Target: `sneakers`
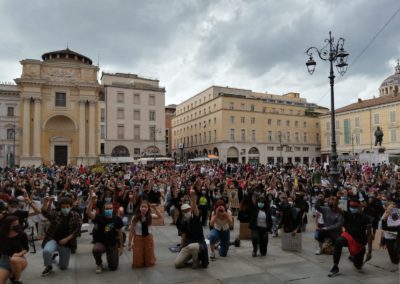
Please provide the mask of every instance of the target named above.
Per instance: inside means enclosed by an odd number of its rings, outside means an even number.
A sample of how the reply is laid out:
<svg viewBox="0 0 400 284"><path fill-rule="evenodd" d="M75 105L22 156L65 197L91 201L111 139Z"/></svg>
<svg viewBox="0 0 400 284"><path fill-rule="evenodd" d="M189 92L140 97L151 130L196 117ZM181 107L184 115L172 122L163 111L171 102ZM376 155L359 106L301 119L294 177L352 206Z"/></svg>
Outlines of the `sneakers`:
<svg viewBox="0 0 400 284"><path fill-rule="evenodd" d="M331 270L329 274L328 273L328 277L332 277L336 276L339 272L338 266L336 265L334 265Z"/></svg>
<svg viewBox="0 0 400 284"><path fill-rule="evenodd" d="M211 252L210 254L210 258L213 262L216 258L215 255L215 252Z"/></svg>
<svg viewBox="0 0 400 284"><path fill-rule="evenodd" d="M315 253L317 255L321 255L322 253L322 252L321 248L318 248Z"/></svg>
<svg viewBox="0 0 400 284"><path fill-rule="evenodd" d="M96 268L96 272L97 274L102 273L103 269L102 263L100 266L99 264Z"/></svg>
<svg viewBox="0 0 400 284"><path fill-rule="evenodd" d="M44 277L48 275L52 272L53 268L50 264L49 266L46 267L42 273L43 278Z"/></svg>

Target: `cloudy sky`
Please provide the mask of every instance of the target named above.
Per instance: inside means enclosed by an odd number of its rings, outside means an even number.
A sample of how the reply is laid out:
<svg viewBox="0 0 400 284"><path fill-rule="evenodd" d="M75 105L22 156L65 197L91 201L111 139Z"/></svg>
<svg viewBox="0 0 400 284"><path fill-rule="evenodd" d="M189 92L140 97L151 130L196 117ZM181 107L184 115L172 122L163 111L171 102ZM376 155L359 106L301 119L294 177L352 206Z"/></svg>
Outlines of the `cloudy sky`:
<svg viewBox="0 0 400 284"><path fill-rule="evenodd" d="M19 61L26 58L39 59L44 52L69 48L90 57L96 65L99 57L101 71L134 73L149 78L157 78L166 89L166 104L179 103L212 85L228 86L278 94L283 94L291 91L298 92L310 101L330 108L329 85L329 63L318 60L314 76L308 74L305 65L307 58L305 51L310 46L322 47L330 29L335 38L346 38L345 47L350 54L348 71L335 85L336 108L354 102L359 98L371 98L378 95L378 87L384 79L393 73L396 61L400 56L400 2L396 0L180 0L35 0L0 0L0 81L10 81L20 76L21 72Z"/></svg>

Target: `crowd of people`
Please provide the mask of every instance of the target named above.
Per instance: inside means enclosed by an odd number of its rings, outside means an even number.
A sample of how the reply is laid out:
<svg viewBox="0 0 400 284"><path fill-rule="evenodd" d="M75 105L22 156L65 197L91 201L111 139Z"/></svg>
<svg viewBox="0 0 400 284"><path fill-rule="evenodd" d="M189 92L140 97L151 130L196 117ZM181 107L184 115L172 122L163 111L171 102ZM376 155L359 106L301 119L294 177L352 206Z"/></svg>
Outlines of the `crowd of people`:
<svg viewBox="0 0 400 284"><path fill-rule="evenodd" d="M250 253L254 257L267 255L269 234L276 238L283 234L297 238L305 231L312 212L312 220L316 222L315 240L318 244L317 254L333 254L333 266L328 276L336 276L339 271L339 263L343 247L348 247L350 259L358 270L372 257L372 242L378 231L382 232L381 245L386 246L391 262L399 264L400 219L400 169L390 164L373 164L352 162L341 165L338 185L329 182L329 167L322 167L318 164L302 165L255 165L231 163L192 163L176 165L170 162L149 167L144 165L54 166L11 168L0 169L0 283L22 283L22 273L28 264L25 256L29 250L29 238L41 239L44 268L42 276L54 273L53 264L57 258L60 270L68 269L70 257L77 250L83 224L91 220L93 244L92 252L97 274L104 270L102 255L106 255L108 270L118 270L120 256L124 253L124 246L132 253L132 268L152 267L156 262L152 225L158 219L163 219L165 214L170 215L180 237L178 254L175 260L175 268L182 268L190 265L194 268L205 268L218 257L227 257L231 243L230 232L233 226L235 217L250 230L253 249ZM27 231L31 227L32 233L28 238Z"/></svg>

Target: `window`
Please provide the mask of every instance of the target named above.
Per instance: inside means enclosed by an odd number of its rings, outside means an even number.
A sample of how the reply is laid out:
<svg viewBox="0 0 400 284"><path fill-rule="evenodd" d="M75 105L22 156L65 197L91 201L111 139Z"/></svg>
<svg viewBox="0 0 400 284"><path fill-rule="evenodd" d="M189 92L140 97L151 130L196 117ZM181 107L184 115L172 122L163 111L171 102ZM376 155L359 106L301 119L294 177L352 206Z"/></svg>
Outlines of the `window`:
<svg viewBox="0 0 400 284"><path fill-rule="evenodd" d="M255 117L252 117L251 120L251 124L255 124Z"/></svg>
<svg viewBox="0 0 400 284"><path fill-rule="evenodd" d="M230 139L231 141L235 141L235 129L230 129Z"/></svg>
<svg viewBox="0 0 400 284"><path fill-rule="evenodd" d="M310 151L309 150L309 148L307 147L303 147L302 150L306 152Z"/></svg>
<svg viewBox="0 0 400 284"><path fill-rule="evenodd" d="M390 123L395 123L396 121L396 112L394 111L390 111Z"/></svg>
<svg viewBox="0 0 400 284"><path fill-rule="evenodd" d="M140 120L140 110L134 110L134 120Z"/></svg>
<svg viewBox="0 0 400 284"><path fill-rule="evenodd" d="M134 101L133 99L134 104L140 104L140 94L134 94Z"/></svg>
<svg viewBox="0 0 400 284"><path fill-rule="evenodd" d="M7 116L12 116L10 117L14 116L14 107L8 107L7 110Z"/></svg>
<svg viewBox="0 0 400 284"><path fill-rule="evenodd" d="M104 124L105 120L105 109L103 108L101 108L100 113L100 122L103 122Z"/></svg>
<svg viewBox="0 0 400 284"><path fill-rule="evenodd" d="M272 123L272 119L268 119L267 122L268 125L271 125Z"/></svg>
<svg viewBox="0 0 400 284"><path fill-rule="evenodd" d="M360 121L359 117L355 117L355 128L360 128Z"/></svg>
<svg viewBox="0 0 400 284"><path fill-rule="evenodd" d="M230 108L230 110L234 110L234 103L232 102L230 102L229 110Z"/></svg>
<svg viewBox="0 0 400 284"><path fill-rule="evenodd" d="M118 125L117 128L117 138L120 139L124 139L124 125Z"/></svg>
<svg viewBox="0 0 400 284"><path fill-rule="evenodd" d="M289 127L290 125L290 121L288 119L286 122L286 126Z"/></svg>
<svg viewBox="0 0 400 284"><path fill-rule="evenodd" d="M267 141L270 142L272 142L272 131L268 131Z"/></svg>
<svg viewBox="0 0 400 284"><path fill-rule="evenodd" d="M326 135L326 144L328 147L331 143L331 135Z"/></svg>
<svg viewBox="0 0 400 284"><path fill-rule="evenodd" d="M155 140L156 136L155 137L156 131L156 127L154 126L150 126L149 129L149 139L151 140Z"/></svg>
<svg viewBox="0 0 400 284"><path fill-rule="evenodd" d="M307 122L305 120L303 123L303 127L306 128L307 126Z"/></svg>
<svg viewBox="0 0 400 284"><path fill-rule="evenodd" d="M296 143L299 143L299 132L295 132L295 139Z"/></svg>
<svg viewBox="0 0 400 284"><path fill-rule="evenodd" d="M243 103L241 103L241 110L245 110L245 104Z"/></svg>
<svg viewBox="0 0 400 284"><path fill-rule="evenodd" d="M374 116L374 123L375 125L379 125L380 123L380 118L379 113L375 113Z"/></svg>
<svg viewBox="0 0 400 284"><path fill-rule="evenodd" d="M339 130L340 129L340 125L339 120L335 120L335 130Z"/></svg>
<svg viewBox="0 0 400 284"><path fill-rule="evenodd" d="M211 143L211 131L209 131L208 134L208 143Z"/></svg>
<svg viewBox="0 0 400 284"><path fill-rule="evenodd" d="M217 122L217 120L215 116L213 119L214 120L214 124L218 123Z"/></svg>
<svg viewBox="0 0 400 284"><path fill-rule="evenodd" d="M245 132L246 130L245 129L241 129L241 141L244 142L245 142L246 138L245 140L246 137Z"/></svg>
<svg viewBox="0 0 400 284"><path fill-rule="evenodd" d="M140 156L141 155L140 151L141 153L140 148L134 148L134 155L136 156Z"/></svg>
<svg viewBox="0 0 400 284"><path fill-rule="evenodd" d="M263 107L263 113L266 113L267 109L266 107Z"/></svg>
<svg viewBox="0 0 400 284"><path fill-rule="evenodd" d="M255 105L252 104L250 108L250 109L253 113L255 110Z"/></svg>
<svg viewBox="0 0 400 284"><path fill-rule="evenodd" d="M66 93L64 92L56 92L55 95L55 106L58 107L66 107Z"/></svg>
<svg viewBox="0 0 400 284"><path fill-rule="evenodd" d="M124 93L122 92L118 92L117 95L117 102L119 103L123 103L124 101Z"/></svg>
<svg viewBox="0 0 400 284"><path fill-rule="evenodd" d="M355 136L355 143L356 145L360 145L361 140L360 142L360 140L361 136L360 138L360 133L356 133Z"/></svg>
<svg viewBox="0 0 400 284"><path fill-rule="evenodd" d="M244 124L245 122L245 117L241 117L241 123Z"/></svg>
<svg viewBox="0 0 400 284"><path fill-rule="evenodd" d="M218 131L214 130L214 142L218 141L217 140L217 132Z"/></svg>
<svg viewBox="0 0 400 284"><path fill-rule="evenodd" d="M343 120L344 128L344 144L349 145L351 142L351 134L350 123L350 119L345 119Z"/></svg>
<svg viewBox="0 0 400 284"><path fill-rule="evenodd" d="M105 143L101 143L100 146L100 154L105 154Z"/></svg>
<svg viewBox="0 0 400 284"><path fill-rule="evenodd" d="M106 126L102 125L100 127L100 137L101 139L105 139L105 127Z"/></svg>
<svg viewBox="0 0 400 284"><path fill-rule="evenodd" d="M134 125L134 140L140 140L140 125Z"/></svg>
<svg viewBox="0 0 400 284"><path fill-rule="evenodd" d="M117 119L124 119L124 109L122 108L118 108L117 111Z"/></svg>
<svg viewBox="0 0 400 284"><path fill-rule="evenodd" d="M279 118L277 121L277 126L280 126L281 124L281 120Z"/></svg>
<svg viewBox="0 0 400 284"><path fill-rule="evenodd" d="M233 124L234 124L234 116L230 116L230 123Z"/></svg>
<svg viewBox="0 0 400 284"><path fill-rule="evenodd" d="M251 136L252 142L256 142L256 130L254 129L252 130L251 131Z"/></svg>
<svg viewBox="0 0 400 284"><path fill-rule="evenodd" d="M317 144L320 143L320 134L318 133L316 133L316 142Z"/></svg>
<svg viewBox="0 0 400 284"><path fill-rule="evenodd" d="M149 111L149 121L155 121L156 119L156 112L154 111Z"/></svg>
<svg viewBox="0 0 400 284"><path fill-rule="evenodd" d="M328 120L326 123L326 130L329 131L331 130L330 123Z"/></svg>
<svg viewBox="0 0 400 284"><path fill-rule="evenodd" d="M267 151L274 151L274 147L272 146L268 146L267 149Z"/></svg>
<svg viewBox="0 0 400 284"><path fill-rule="evenodd" d="M304 136L304 143L307 143L307 134L305 131Z"/></svg>
<svg viewBox="0 0 400 284"><path fill-rule="evenodd" d="M392 128L390 131L390 138L392 143L398 142L397 141L397 130L396 128Z"/></svg>
<svg viewBox="0 0 400 284"><path fill-rule="evenodd" d="M298 127L299 126L299 122L297 121L295 121L295 127Z"/></svg>
<svg viewBox="0 0 400 284"><path fill-rule="evenodd" d="M156 105L156 100L154 95L150 95L149 98L149 105L154 106Z"/></svg>
<svg viewBox="0 0 400 284"><path fill-rule="evenodd" d="M290 132L287 132L286 136L286 140L287 142L291 142L290 139Z"/></svg>
<svg viewBox="0 0 400 284"><path fill-rule="evenodd" d="M14 138L15 129L11 128L13 129L7 129L7 139L9 140L13 140Z"/></svg>

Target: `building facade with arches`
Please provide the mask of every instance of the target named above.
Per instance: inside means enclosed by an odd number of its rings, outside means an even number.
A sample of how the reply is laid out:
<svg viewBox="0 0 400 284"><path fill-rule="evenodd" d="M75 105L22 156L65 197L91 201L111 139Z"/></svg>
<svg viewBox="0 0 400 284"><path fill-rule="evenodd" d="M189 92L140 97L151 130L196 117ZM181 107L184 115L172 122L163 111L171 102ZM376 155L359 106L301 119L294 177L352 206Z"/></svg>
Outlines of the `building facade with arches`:
<svg viewBox="0 0 400 284"><path fill-rule="evenodd" d="M282 95L277 95L265 93L257 93L250 90L216 86L212 86L178 105L172 123L172 150L174 159L183 161L201 156L214 155L224 162L257 163L301 163L320 162L320 137L319 114L328 112L328 110L313 103L309 103L297 93L290 93Z"/></svg>
<svg viewBox="0 0 400 284"><path fill-rule="evenodd" d="M97 107L100 88L97 78L99 67L92 65L90 58L68 49L46 53L42 55L42 60L26 59L21 61L22 73L20 78L15 79L19 91L21 112L19 125L20 131L20 166L26 166L48 164L57 164L61 165L74 164L80 164L89 165L94 164L98 161L99 145L98 140L99 124Z"/></svg>

